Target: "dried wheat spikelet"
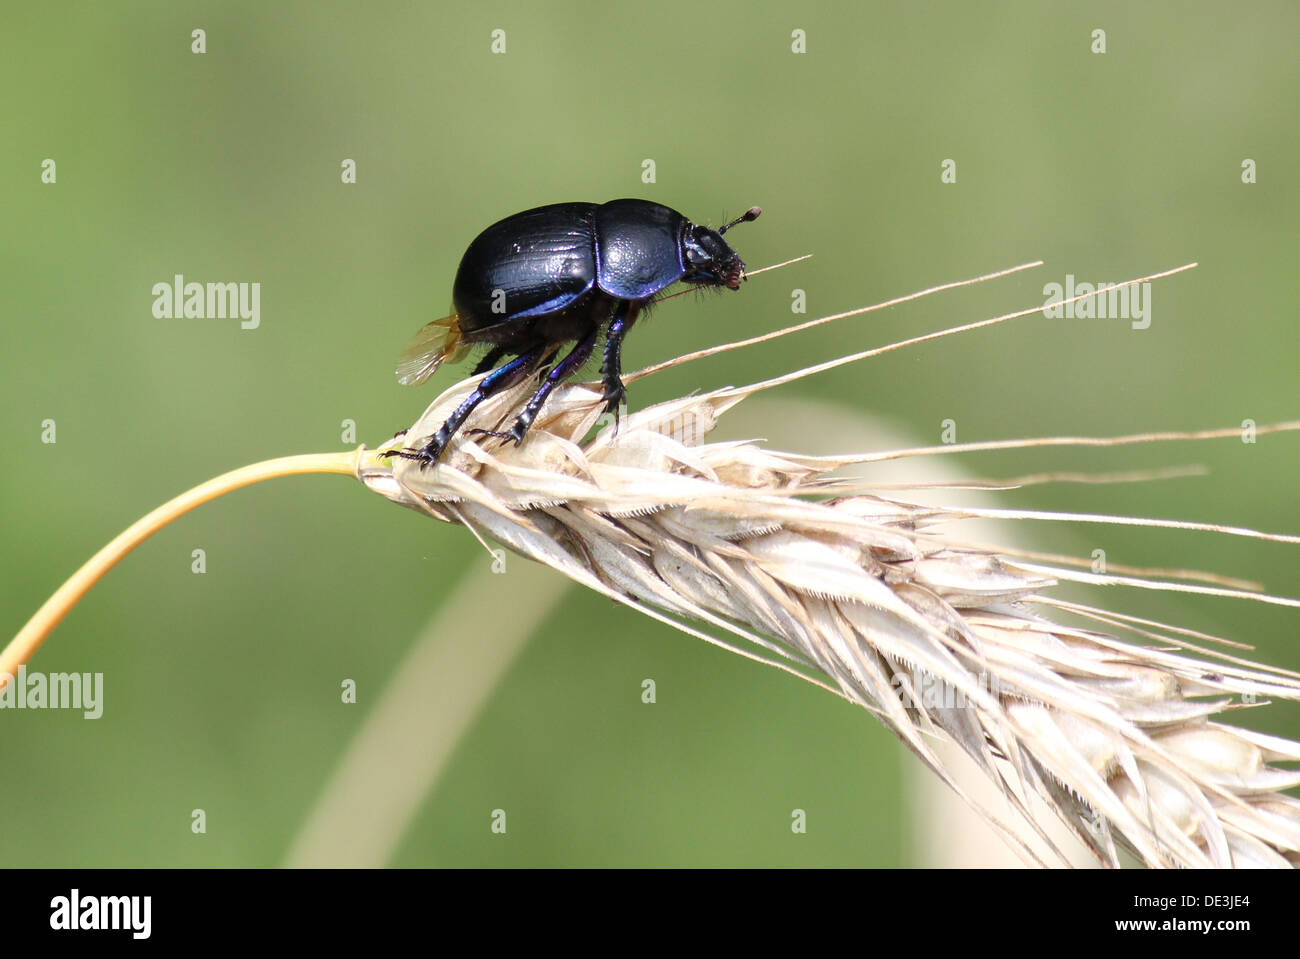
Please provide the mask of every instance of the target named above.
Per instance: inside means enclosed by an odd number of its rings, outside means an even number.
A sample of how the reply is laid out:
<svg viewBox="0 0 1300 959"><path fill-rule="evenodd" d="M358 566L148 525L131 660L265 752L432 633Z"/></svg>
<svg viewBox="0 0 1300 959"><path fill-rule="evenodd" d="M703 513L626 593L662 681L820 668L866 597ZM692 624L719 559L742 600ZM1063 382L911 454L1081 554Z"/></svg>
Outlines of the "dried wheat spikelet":
<svg viewBox="0 0 1300 959"><path fill-rule="evenodd" d="M1300 676L1191 642L1215 637L1050 598L1048 590L1059 581L1136 584L1242 596L1230 580L1206 587L1131 577L1094 575L963 542L951 529L977 513L1058 518L1063 515L923 507L834 475L842 467L899 454L809 456L767 449L756 442L707 442L707 436L727 410L756 392L873 351L772 380L675 399L626 416L618 429L596 429L603 405L600 384L567 384L556 391L521 447L462 433L435 469L366 455L358 459L358 476L371 490L430 517L466 526L599 592L699 637L803 677L869 709L939 776L981 812L1030 864L1045 864L1026 842L1034 834L1065 861L1026 802L1031 793L1043 797L1104 865L1117 866L1122 845L1151 867L1295 866L1300 863L1300 801L1283 792L1300 784L1300 772L1271 764L1300 761L1300 743L1227 725L1220 714L1266 697L1300 700ZM965 795L932 749L934 737L954 739L1017 809L1022 821L1002 822ZM471 377L438 397L405 435L411 441L432 434L478 380ZM500 429L531 387L526 383L483 402L470 426ZM1237 435L1227 430L1097 440L1056 438L1042 444L1101 444ZM1056 609L1092 620L1096 629L1054 623L1046 614ZM1089 520L1205 529L1201 524L1085 516ZM1218 532L1296 543L1300 538L1215 526ZM1250 594L1266 602L1297 606L1296 601Z"/></svg>

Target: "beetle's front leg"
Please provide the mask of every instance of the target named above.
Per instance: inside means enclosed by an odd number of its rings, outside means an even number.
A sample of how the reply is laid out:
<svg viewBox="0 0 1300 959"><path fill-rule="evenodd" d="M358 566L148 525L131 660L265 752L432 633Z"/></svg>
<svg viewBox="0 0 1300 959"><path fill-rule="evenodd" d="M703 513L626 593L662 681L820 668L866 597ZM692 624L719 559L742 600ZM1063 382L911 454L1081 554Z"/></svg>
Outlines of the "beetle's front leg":
<svg viewBox="0 0 1300 959"><path fill-rule="evenodd" d="M618 425L619 407L625 401L626 389L621 377L621 348L623 339L636 317L636 311L632 303L625 301L620 303L608 328L601 371L604 389L605 413L615 413L614 427L617 432Z"/></svg>

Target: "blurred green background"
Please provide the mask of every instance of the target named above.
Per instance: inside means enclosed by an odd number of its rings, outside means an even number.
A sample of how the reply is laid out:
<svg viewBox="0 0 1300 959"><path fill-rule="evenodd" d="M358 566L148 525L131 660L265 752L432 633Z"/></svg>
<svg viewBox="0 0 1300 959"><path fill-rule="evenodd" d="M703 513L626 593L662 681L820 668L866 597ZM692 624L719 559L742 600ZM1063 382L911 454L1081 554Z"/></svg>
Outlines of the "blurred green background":
<svg viewBox="0 0 1300 959"><path fill-rule="evenodd" d="M1040 269L674 370L632 388L634 407L1042 302L1046 282L1125 279L1199 260L1198 270L1155 284L1152 327L1134 332L1124 320L1047 321L1039 316L892 354L789 386L773 399L824 401L879 416L928 445L951 417L961 440L1219 427L1296 418L1300 61L1295 3L1002 4L570 3L53 3L6 6L0 48L4 111L0 396L3 631L10 636L69 573L132 520L184 489L223 470L277 455L345 448L343 420L372 446L409 423L456 373L414 391L395 383L392 361L416 327L446 311L454 269L469 239L495 219L540 203L643 195L713 225L758 203L766 214L733 238L751 268L811 252L813 260L750 281L739 294L674 300L629 337L626 368L792 323L791 289L804 289L814 317L1041 257ZM105 673L105 715L94 722L65 711L0 712L0 866L282 864L345 752L432 616L489 562L470 535L395 508L341 478L281 480L219 500L162 532L114 570L59 627L32 668ZM600 598L570 590L512 663L383 860L400 865L912 865L915 804L904 784L904 750L870 716L818 690L687 637ZM983 476L1205 463L1206 478L1110 487L1042 486L998 495L1007 505L1175 517L1295 533L1300 436L1100 451L1049 450L964 457L959 465ZM1081 556L1103 547L1112 563L1203 568L1260 581L1279 595L1300 596L1298 547L1195 533L1042 525L1039 544ZM1300 669L1296 611L1239 601L1113 591L1093 600L1255 643L1263 660ZM261 283L261 328L245 332L235 320L155 319L151 287L179 273L193 280ZM455 646L467 651L519 609L508 572ZM1239 718L1278 734L1300 735L1300 708L1283 703ZM846 445L815 419L773 441L826 452ZM722 425L721 436L754 435L753 417ZM794 807L809 810L808 835L790 834ZM340 704L339 682L355 679L360 702ZM510 815L505 837L488 830L493 808ZM658 704L640 703L643 678L658 682ZM191 834L192 809L207 811L207 834ZM1240 182L1245 157L1258 163L1258 184ZM343 159L356 160L357 183L340 183ZM207 573L191 573L192 549L206 550ZM57 183L41 183L43 159L57 161ZM57 421L57 444L41 443L43 420ZM1089 52L1095 28L1106 30L1107 53ZM206 30L206 54L191 53L193 29ZM958 182L941 184L940 163L951 158ZM806 30L807 53L790 51L794 29ZM644 159L656 161L657 183L641 183Z"/></svg>

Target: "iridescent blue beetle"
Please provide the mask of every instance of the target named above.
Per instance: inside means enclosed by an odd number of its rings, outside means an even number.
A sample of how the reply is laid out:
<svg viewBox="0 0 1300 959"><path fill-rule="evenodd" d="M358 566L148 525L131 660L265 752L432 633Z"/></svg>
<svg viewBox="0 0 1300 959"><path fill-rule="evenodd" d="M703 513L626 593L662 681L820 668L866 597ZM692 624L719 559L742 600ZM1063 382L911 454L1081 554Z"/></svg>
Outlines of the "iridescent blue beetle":
<svg viewBox="0 0 1300 959"><path fill-rule="evenodd" d="M548 366L549 371L508 432L474 430L520 442L553 389L581 368L605 329L604 360L601 369L607 412L616 411L624 396L620 355L622 340L644 306L675 281L738 290L746 265L722 237L733 226L758 218L758 206L717 230L697 225L666 206L639 199L619 199L602 204L560 203L520 212L488 227L470 244L461 261L453 287L453 314L423 326L399 357L396 372L401 384L423 383L443 362L461 361L473 346L483 344L490 348L473 373L491 371L423 447L390 453L427 464L435 463L455 433L481 400ZM560 346L574 340L577 345L556 363ZM504 356L512 359L493 371Z"/></svg>

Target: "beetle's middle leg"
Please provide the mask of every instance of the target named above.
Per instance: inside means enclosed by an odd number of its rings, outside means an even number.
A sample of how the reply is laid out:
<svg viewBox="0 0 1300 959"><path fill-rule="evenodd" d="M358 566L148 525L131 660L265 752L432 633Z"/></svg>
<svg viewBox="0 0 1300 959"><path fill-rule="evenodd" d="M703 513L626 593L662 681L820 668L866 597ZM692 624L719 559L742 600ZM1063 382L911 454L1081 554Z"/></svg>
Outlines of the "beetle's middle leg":
<svg viewBox="0 0 1300 959"><path fill-rule="evenodd" d="M607 330L603 362L601 368L602 380L604 387L605 413L615 413L615 431L618 425L618 411L625 398L626 390L621 377L621 348L623 339L636 317L636 310L631 302L623 301L618 306Z"/></svg>
<svg viewBox="0 0 1300 959"><path fill-rule="evenodd" d="M598 333L597 328L582 338L568 355L551 369L539 388L529 400L509 431L495 431L475 428L471 433L491 435L513 440L516 444L520 443L552 391L562 382L574 374L592 354Z"/></svg>

